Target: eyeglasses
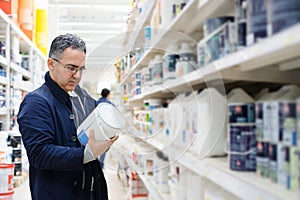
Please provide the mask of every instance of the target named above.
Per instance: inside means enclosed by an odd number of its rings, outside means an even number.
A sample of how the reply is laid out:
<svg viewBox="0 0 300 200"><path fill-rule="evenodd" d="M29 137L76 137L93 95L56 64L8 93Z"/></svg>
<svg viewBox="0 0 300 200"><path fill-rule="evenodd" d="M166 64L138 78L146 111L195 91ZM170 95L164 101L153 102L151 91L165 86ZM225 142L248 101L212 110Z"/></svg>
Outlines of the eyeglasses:
<svg viewBox="0 0 300 200"><path fill-rule="evenodd" d="M71 64L65 64L61 63L58 59L54 58L50 58L52 59L62 65L63 65L64 68L67 69L68 72L72 74L76 74L79 71L80 74L84 74L85 73L87 69L85 67L81 67Z"/></svg>

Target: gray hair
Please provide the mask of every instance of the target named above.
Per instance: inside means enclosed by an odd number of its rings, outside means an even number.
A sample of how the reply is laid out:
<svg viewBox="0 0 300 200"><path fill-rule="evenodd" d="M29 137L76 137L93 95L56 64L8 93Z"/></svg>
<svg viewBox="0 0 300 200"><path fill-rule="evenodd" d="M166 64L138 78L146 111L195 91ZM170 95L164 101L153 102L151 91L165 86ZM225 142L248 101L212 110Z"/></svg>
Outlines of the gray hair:
<svg viewBox="0 0 300 200"><path fill-rule="evenodd" d="M59 58L64 51L68 48L73 48L71 49L76 50L83 51L86 55L86 45L85 43L79 36L68 33L66 34L57 36L52 42L49 52L49 58Z"/></svg>

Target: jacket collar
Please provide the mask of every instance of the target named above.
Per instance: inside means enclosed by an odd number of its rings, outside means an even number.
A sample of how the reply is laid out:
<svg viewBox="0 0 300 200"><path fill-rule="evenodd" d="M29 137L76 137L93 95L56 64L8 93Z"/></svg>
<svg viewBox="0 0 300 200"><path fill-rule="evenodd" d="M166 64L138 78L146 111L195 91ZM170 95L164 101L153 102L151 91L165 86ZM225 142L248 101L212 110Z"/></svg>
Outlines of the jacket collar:
<svg viewBox="0 0 300 200"><path fill-rule="evenodd" d="M52 80L50 76L49 72L50 71L46 72L45 77L45 82L47 86L50 90L53 95L60 101L65 104L66 104L69 99L70 95L60 87L57 83Z"/></svg>

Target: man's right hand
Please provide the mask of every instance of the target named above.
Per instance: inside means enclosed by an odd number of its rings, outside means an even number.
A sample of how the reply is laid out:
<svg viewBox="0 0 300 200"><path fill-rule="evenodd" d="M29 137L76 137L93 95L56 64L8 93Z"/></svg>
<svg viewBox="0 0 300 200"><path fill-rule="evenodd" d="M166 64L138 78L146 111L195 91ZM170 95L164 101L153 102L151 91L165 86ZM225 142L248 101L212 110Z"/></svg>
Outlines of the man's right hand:
<svg viewBox="0 0 300 200"><path fill-rule="evenodd" d="M104 141L99 141L95 140L94 130L91 130L89 135L89 139L87 144L89 147L95 159L103 153L108 150L111 145L117 140L119 136L115 136L111 139Z"/></svg>

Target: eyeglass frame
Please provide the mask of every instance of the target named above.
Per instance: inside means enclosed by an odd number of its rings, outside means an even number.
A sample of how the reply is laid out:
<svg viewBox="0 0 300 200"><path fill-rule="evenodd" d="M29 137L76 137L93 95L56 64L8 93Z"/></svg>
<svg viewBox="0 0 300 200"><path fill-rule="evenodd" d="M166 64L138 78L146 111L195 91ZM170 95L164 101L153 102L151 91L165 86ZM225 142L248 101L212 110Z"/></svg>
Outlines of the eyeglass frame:
<svg viewBox="0 0 300 200"><path fill-rule="evenodd" d="M75 74L79 71L80 74L84 74L86 71L87 70L85 66L80 67L76 65L72 64L65 64L61 63L58 59L54 58L50 58L53 60L62 65L63 65L64 68L68 70L67 71L71 74Z"/></svg>

